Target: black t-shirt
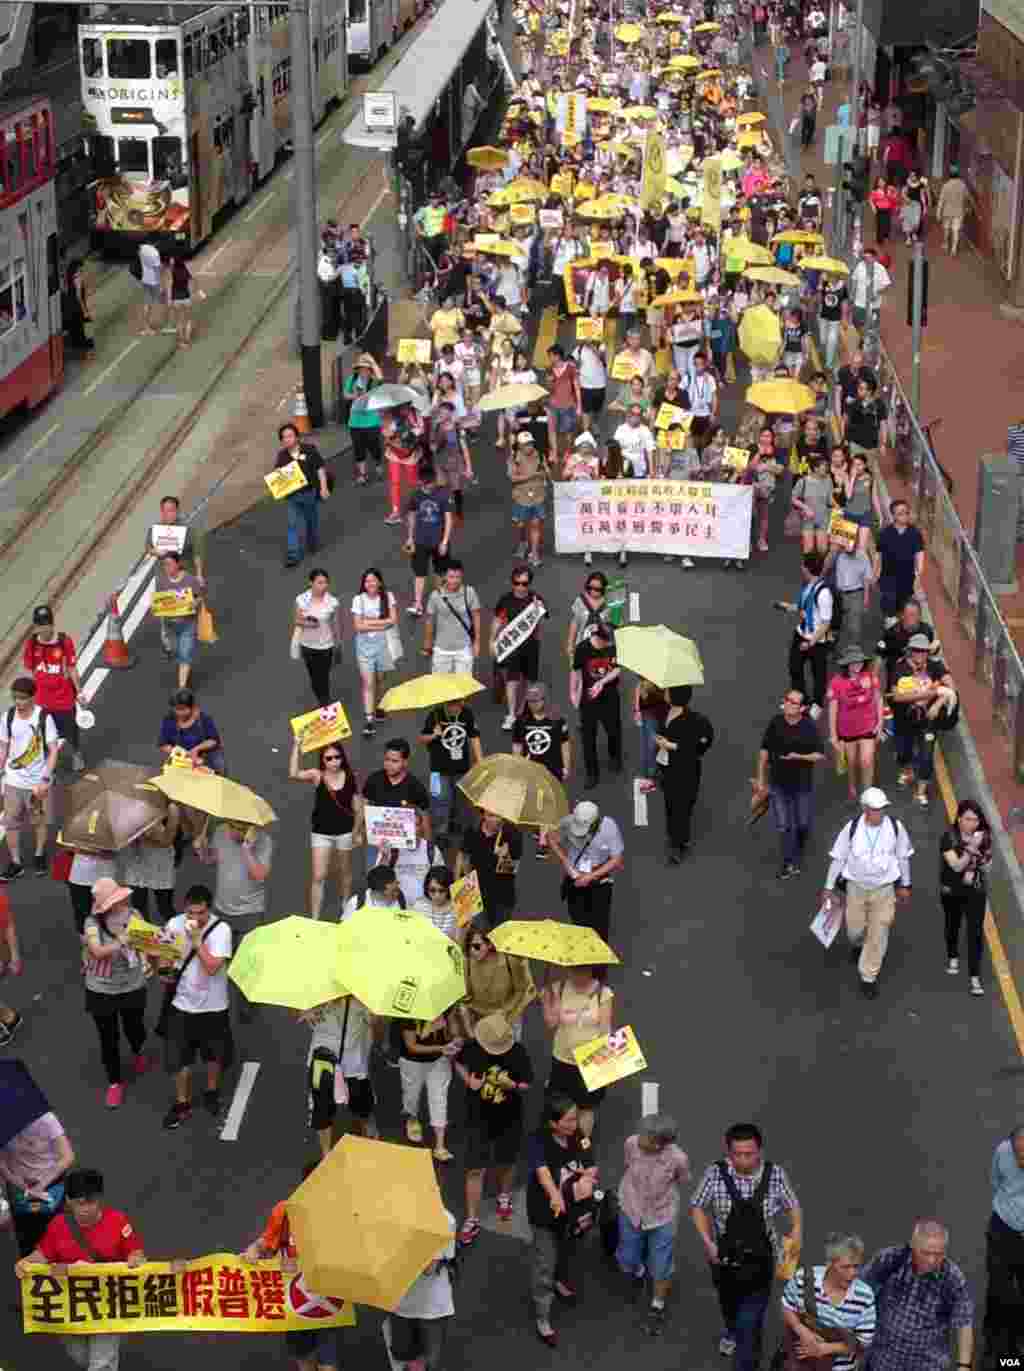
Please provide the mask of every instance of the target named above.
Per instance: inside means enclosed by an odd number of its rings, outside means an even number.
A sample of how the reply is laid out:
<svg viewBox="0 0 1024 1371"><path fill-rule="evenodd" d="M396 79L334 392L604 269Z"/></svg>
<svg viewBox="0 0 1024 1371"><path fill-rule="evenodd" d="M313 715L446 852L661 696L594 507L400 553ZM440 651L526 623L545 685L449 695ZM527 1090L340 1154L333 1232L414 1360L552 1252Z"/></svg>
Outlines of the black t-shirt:
<svg viewBox="0 0 1024 1371"><path fill-rule="evenodd" d="M784 322L783 329L784 351L792 353L800 352L802 348L802 343L806 330L802 322L798 320L796 323Z"/></svg>
<svg viewBox="0 0 1024 1371"><path fill-rule="evenodd" d="M845 286L832 280L826 280L822 287L819 311L819 317L827 321L838 321L841 317L842 305L849 296Z"/></svg>
<svg viewBox="0 0 1024 1371"><path fill-rule="evenodd" d="M916 527L909 525L901 532L895 525L889 524L878 534L878 545L881 562L879 581L880 592L890 596L905 594L909 597L913 592L915 576L916 555L924 550L923 536Z"/></svg>
<svg viewBox="0 0 1024 1371"><path fill-rule="evenodd" d="M562 745L569 740L569 729L564 719L535 718L528 709L517 719L513 734L513 741L522 747L524 756L545 766L558 780L563 778Z"/></svg>
<svg viewBox="0 0 1024 1371"><path fill-rule="evenodd" d="M714 739L714 729L709 719L701 713L687 708L685 712L661 725L660 732L668 741L676 745L674 749L668 751L668 763L662 770L676 776L699 769L702 757L712 746Z"/></svg>
<svg viewBox="0 0 1024 1371"><path fill-rule="evenodd" d="M464 835L464 851L478 877L485 912L511 909L515 901L515 875L523 849L523 837L512 825L502 824L497 834L487 835L477 826Z"/></svg>
<svg viewBox="0 0 1024 1371"><path fill-rule="evenodd" d="M985 843L969 865L961 873L951 869L945 859L944 854L951 851L958 857L962 857L967 849L958 828L955 824L945 831L940 843L939 884L943 893L960 896L985 892L985 873L983 864L989 857L990 843Z"/></svg>
<svg viewBox="0 0 1024 1371"><path fill-rule="evenodd" d="M855 370L848 366L842 366L837 373L837 380L842 392L842 402L844 411L849 401L857 399L857 386L861 379L877 381L876 375L870 368L864 367Z"/></svg>
<svg viewBox="0 0 1024 1371"><path fill-rule="evenodd" d="M400 1055L407 1060L426 1063L435 1060L442 1055L442 1049L450 1039L445 1025L431 1032L429 1024L420 1023L414 1020L400 1020L399 1024L400 1030ZM405 1030L410 1030L414 1033L419 1044L432 1049L429 1055L421 1053L415 1054L406 1046Z"/></svg>
<svg viewBox="0 0 1024 1371"><path fill-rule="evenodd" d="M600 648L594 646L592 637L576 645L573 661L573 669L582 673L583 689L581 700L582 707L596 704L612 689L618 697L618 679L603 689L597 701L590 699L589 689L617 668L616 650L613 641Z"/></svg>
<svg viewBox="0 0 1024 1371"><path fill-rule="evenodd" d="M848 441L869 449L878 448L880 427L887 417L888 413L885 401L876 396L863 401L858 398L846 400L845 406L848 423L846 436Z"/></svg>
<svg viewBox="0 0 1024 1371"><path fill-rule="evenodd" d="M813 786L813 764L780 760L787 753L806 755L823 752L821 740L815 723L805 715L794 726L789 724L781 713L774 717L766 729L760 747L769 754L772 784L785 791L809 791Z"/></svg>
<svg viewBox="0 0 1024 1371"><path fill-rule="evenodd" d="M525 599L518 598L511 590L504 594L498 601L494 612L496 620L503 628L519 615L534 601L540 600L543 604L542 597L531 590ZM532 653L538 649L541 620L535 627L528 639L524 640L515 650L506 657L500 665L507 670L510 664L514 667L523 660L521 654Z"/></svg>
<svg viewBox="0 0 1024 1371"><path fill-rule="evenodd" d="M822 204L820 192L816 191L806 191L801 194L798 201L798 209L801 218L812 218L819 222L821 217Z"/></svg>
<svg viewBox="0 0 1024 1371"><path fill-rule="evenodd" d="M485 1051L475 1039L470 1039L463 1048L458 1060L469 1073L483 1078L484 1083L479 1091L467 1090L467 1125L479 1128L492 1137L521 1128L523 1092L512 1090L499 1083L498 1077L504 1073L517 1083L532 1083L533 1071L529 1056L522 1044L516 1042L507 1053L495 1055Z"/></svg>
<svg viewBox="0 0 1024 1371"><path fill-rule="evenodd" d="M543 1128L530 1136L528 1149L527 1219L531 1226L551 1229L560 1227L562 1220L553 1216L549 1198L537 1178L537 1171L543 1167L548 1170L556 1187L560 1190L573 1175L587 1170L589 1154L580 1150L578 1137L569 1140L565 1148L559 1143L549 1129Z"/></svg>
<svg viewBox="0 0 1024 1371"><path fill-rule="evenodd" d="M451 499L446 491L437 489L426 490L418 489L411 494L406 507L406 513L414 513L413 542L420 547L435 548L441 543L444 531L445 515L451 508Z"/></svg>
<svg viewBox="0 0 1024 1371"><path fill-rule="evenodd" d="M384 807L413 807L423 812L429 811L429 796L426 788L419 779L409 773L397 784L392 784L383 769L370 774L365 783L363 790L365 804Z"/></svg>
<svg viewBox="0 0 1024 1371"><path fill-rule="evenodd" d="M300 443L299 454L293 455L283 448L278 452L275 462L275 468L282 468L295 459L306 477L307 485L294 492L286 498L290 499L294 496L309 490L319 494L319 473L325 464L317 447L310 443Z"/></svg>
<svg viewBox="0 0 1024 1371"><path fill-rule="evenodd" d="M471 767L469 740L480 736L472 710L464 706L453 718L443 705L428 712L422 728L423 734L430 734L438 724L442 730L441 737L429 744L430 771L448 775L465 775Z"/></svg>

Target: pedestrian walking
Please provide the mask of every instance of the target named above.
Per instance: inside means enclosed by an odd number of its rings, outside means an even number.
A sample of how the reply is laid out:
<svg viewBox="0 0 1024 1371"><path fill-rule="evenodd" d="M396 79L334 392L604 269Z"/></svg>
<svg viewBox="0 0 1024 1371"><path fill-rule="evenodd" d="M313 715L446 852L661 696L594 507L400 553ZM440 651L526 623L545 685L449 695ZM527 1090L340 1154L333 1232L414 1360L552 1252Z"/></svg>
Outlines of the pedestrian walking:
<svg viewBox="0 0 1024 1371"><path fill-rule="evenodd" d="M725 1131L725 1156L706 1169L691 1200L691 1217L703 1245L719 1301L724 1326L718 1349L723 1356L733 1356L735 1371L756 1371L760 1365L762 1336L776 1267L784 1251L799 1252L802 1234L802 1216L798 1199L784 1168L763 1158L763 1135L755 1124L739 1123ZM785 1242L779 1238L773 1220L788 1213L791 1226Z"/></svg>
<svg viewBox="0 0 1024 1371"><path fill-rule="evenodd" d="M840 657L847 649L860 648L864 641L864 623L870 600L870 591L874 576L873 560L858 545L853 550L834 544L826 558L823 573L839 598L838 629L836 647Z"/></svg>
<svg viewBox="0 0 1024 1371"><path fill-rule="evenodd" d="M162 285L163 271L163 264L160 252L154 242L146 241L141 244L138 250L138 269L137 278L141 284L143 299L143 325L140 331L141 336L154 336L158 331L155 325L154 311L162 305L163 297Z"/></svg>
<svg viewBox="0 0 1024 1371"><path fill-rule="evenodd" d="M574 363L567 360L563 348L557 343L548 349L549 367L549 392L547 400L549 439L548 453L556 470L568 455L583 413L579 374Z"/></svg>
<svg viewBox="0 0 1024 1371"><path fill-rule="evenodd" d="M921 593L925 560L925 547L923 537L911 519L910 508L906 500L898 499L889 504L890 522L882 529L877 541L876 560L876 579L879 589L880 607L886 629L891 626L907 601L912 597Z"/></svg>
<svg viewBox="0 0 1024 1371"><path fill-rule="evenodd" d="M74 1149L61 1121L51 1110L23 1063L5 1063L17 1091L5 1110L5 1128L15 1132L0 1149L0 1178L10 1199L11 1220L19 1256L23 1258L35 1251L52 1218L63 1209L65 1195L64 1178L76 1161Z"/></svg>
<svg viewBox="0 0 1024 1371"><path fill-rule="evenodd" d="M874 1290L857 1275L863 1261L864 1247L862 1239L852 1234L830 1234L825 1243L826 1265L799 1268L786 1283L781 1302L783 1323L798 1360L811 1362L825 1357L832 1371L854 1371L863 1355L871 1346L877 1318ZM809 1302L808 1276L813 1283L813 1300Z"/></svg>
<svg viewBox="0 0 1024 1371"><path fill-rule="evenodd" d="M87 353L95 349L95 342L85 334L85 323L91 320L87 305L87 286L82 262L76 259L69 263L64 274L64 287L61 300L62 323L70 345Z"/></svg>
<svg viewBox="0 0 1024 1371"><path fill-rule="evenodd" d="M974 1365L973 1303L967 1281L961 1269L947 1258L948 1230L937 1220L921 1220L915 1224L909 1245L884 1248L863 1267L861 1277L875 1292L878 1316L869 1362L872 1371L919 1371L923 1367L943 1369L951 1366L950 1345L955 1344L956 1367L967 1369Z"/></svg>
<svg viewBox="0 0 1024 1371"><path fill-rule="evenodd" d="M376 1099L369 1073L369 1064L375 1031L375 1021L364 1005L353 996L344 996L296 1016L299 1021L312 1029L306 1060L310 1129L316 1132L322 1157L326 1157L336 1143L335 1128L339 1104L348 1108L351 1131L356 1136L376 1138L379 1134L375 1118Z"/></svg>
<svg viewBox="0 0 1024 1371"><path fill-rule="evenodd" d="M119 851L116 859L118 883L131 888L132 906L144 919L149 917L151 894L155 905L158 919L165 923L174 916L175 852L182 816L179 806L171 801L167 807L165 815L126 847Z"/></svg>
<svg viewBox="0 0 1024 1371"><path fill-rule="evenodd" d="M898 617L886 628L877 647L885 666L885 685L887 694L892 692L896 682L896 669L899 663L906 656L910 638L921 635L929 642L929 655L938 655L941 651L933 626L923 620L920 602L911 598L903 606Z"/></svg>
<svg viewBox="0 0 1024 1371"><path fill-rule="evenodd" d="M217 823L211 839L208 824L193 846L201 862L217 865L213 906L215 918L227 921L234 938L239 939L263 922L266 909L266 883L271 871L273 840L268 831L255 825L227 820ZM252 1020L252 1008L240 988L232 980L230 992L239 1009L240 1022L247 1023Z"/></svg>
<svg viewBox="0 0 1024 1371"><path fill-rule="evenodd" d="M465 831L456 869L457 877L476 872L486 918L493 925L499 924L509 917L516 904L516 877L523 850L523 838L518 829L495 814L481 809L478 825Z"/></svg>
<svg viewBox="0 0 1024 1371"><path fill-rule="evenodd" d="M169 551L162 555L155 580L154 597L174 595L173 611L160 614L162 640L168 644L164 651L177 662L177 683L180 691L189 687L196 647L198 614L204 600L204 588L197 577L185 571L180 553Z"/></svg>
<svg viewBox="0 0 1024 1371"><path fill-rule="evenodd" d="M667 691L640 677L634 690L633 705L633 720L640 730L641 755L639 785L642 792L649 793L657 788L658 769L656 759L658 749L656 738L663 726L670 707Z"/></svg>
<svg viewBox="0 0 1024 1371"><path fill-rule="evenodd" d="M514 731L519 717L526 707L525 697L530 685L538 682L540 671L540 625L548 613L545 601L532 587L534 571L531 565L516 565L511 573L511 589L500 598L495 607L491 625L489 651L494 661L494 672L503 682L507 711L501 727L506 732Z"/></svg>
<svg viewBox="0 0 1024 1371"><path fill-rule="evenodd" d="M968 211L977 212L977 201L961 176L957 163L950 166L950 175L941 188L936 206L936 216L942 228L944 246L949 255L957 255L964 221Z"/></svg>
<svg viewBox="0 0 1024 1371"><path fill-rule="evenodd" d="M816 121L820 101L815 88L801 94L799 105L800 119L800 148L805 150L813 146L816 132Z"/></svg>
<svg viewBox="0 0 1024 1371"><path fill-rule="evenodd" d="M671 865L679 865L688 853L691 842L691 821L701 782L703 758L714 742L714 729L707 717L689 708L694 687L688 685L671 687L668 691L669 708L664 723L655 736L659 777L665 800L667 861Z"/></svg>
<svg viewBox="0 0 1024 1371"><path fill-rule="evenodd" d="M571 813L549 835L549 844L563 870L561 894L572 922L593 928L607 942L609 935L614 873L624 868L624 844L618 824L609 816L602 816L597 805L590 801L580 801Z"/></svg>
<svg viewBox="0 0 1024 1371"><path fill-rule="evenodd" d="M455 1268L456 1248L453 1239L416 1279L384 1322L385 1343L393 1362L418 1371L441 1371L448 1328L455 1313L453 1272ZM446 1209L447 1219L454 1239L455 1217Z"/></svg>
<svg viewBox="0 0 1024 1371"><path fill-rule="evenodd" d="M312 554L319 550L319 503L330 498L327 468L318 449L313 443L302 440L294 423L285 423L277 430L281 446L275 460L275 470L295 462L304 479L304 484L285 497L287 520L287 549L285 561L286 569L298 565L304 555Z"/></svg>
<svg viewBox="0 0 1024 1371"><path fill-rule="evenodd" d="M429 838L431 831L428 790L421 781L409 772L410 745L405 738L392 738L385 745L382 762L382 768L369 774L363 786L364 807L357 819L354 842L358 847L366 838L366 806L415 808L418 812L421 829ZM379 855L377 847L367 846L367 869L375 866Z"/></svg>
<svg viewBox="0 0 1024 1371"><path fill-rule="evenodd" d="M546 466L538 451L533 435L527 432L519 432L507 460L507 473L511 487L511 517L517 540L516 557L525 557L530 568L540 567L542 559L545 515L545 500L547 479Z"/></svg>
<svg viewBox="0 0 1024 1371"><path fill-rule="evenodd" d="M39 605L33 611L32 628L23 651L23 667L33 675L36 685L36 703L52 717L61 738L67 745L71 754L72 770L82 772L86 764L80 748L80 733L77 718L77 704L81 689L75 645L70 635L55 628L53 608L48 605Z"/></svg>
<svg viewBox="0 0 1024 1371"><path fill-rule="evenodd" d="M829 708L829 735L836 759L837 769L846 773L850 800L855 800L860 792L873 786L877 748L883 732L884 720L880 680L863 649L852 644L838 657L837 664L840 669L830 682L828 694Z"/></svg>
<svg viewBox="0 0 1024 1371"><path fill-rule="evenodd" d="M909 900L912 888L910 860L915 850L901 820L885 813L890 803L883 790L871 786L860 795L861 813L842 827L830 851L831 860L823 894L825 907L831 907L838 881L845 895L845 921L852 956L856 961L862 994L869 999L877 998L879 978L896 912L896 902Z"/></svg>
<svg viewBox="0 0 1024 1371"><path fill-rule="evenodd" d="M471 1034L477 1022L488 1015L501 1014L511 1026L518 1042L522 1036L522 1016L537 994L527 959L497 952L490 937L494 926L485 914L476 916L471 925L466 942L466 997L458 1007L463 1019L465 1036Z"/></svg>
<svg viewBox="0 0 1024 1371"><path fill-rule="evenodd" d="M384 380L378 364L370 353L359 354L349 376L345 378L342 388L343 399L348 402L348 428L352 444L355 479L357 485L366 485L369 479L369 462L374 462L377 481L384 480L384 460L381 436L381 414L379 410L369 408L365 402L371 390Z"/></svg>
<svg viewBox="0 0 1024 1371"><path fill-rule="evenodd" d="M325 887L331 872L332 858L336 857L338 870L339 908L343 908L352 893L352 854L355 829L361 817L363 803L357 780L342 744L338 742L327 745L321 750L318 767L300 768L301 756L298 741L293 741L289 766L289 778L316 787L311 823L311 874L309 912L312 919L319 919L322 911Z"/></svg>
<svg viewBox="0 0 1024 1371"><path fill-rule="evenodd" d="M523 1137L523 1101L535 1077L527 1050L516 1040L513 1028L503 1014L497 1013L479 1019L454 1064L457 1073L467 1089L466 1114L467 1153L466 1158L465 1199L466 1216L458 1234L459 1245L469 1247L480 1234L480 1211L488 1169L494 1171L497 1188L496 1217L500 1223L507 1223L513 1216L512 1190Z"/></svg>
<svg viewBox="0 0 1024 1371"><path fill-rule="evenodd" d="M317 566L309 572L309 589L296 596L294 605L292 635L292 650L300 655L306 667L315 699L322 708L332 703L331 667L341 654L342 635L339 600L330 592L329 572Z"/></svg>
<svg viewBox="0 0 1024 1371"><path fill-rule="evenodd" d="M104 1099L107 1108L118 1108L123 1102L124 1090L120 1043L122 1030L132 1052L135 1077L142 1076L152 1064L143 1050L148 1035L144 1019L148 986L149 971L144 958L128 944L126 930L133 914L132 891L106 876L94 883L92 914L85 920L83 942L83 969L86 1009L94 1021L100 1041L102 1059L108 1082Z"/></svg>
<svg viewBox="0 0 1024 1371"><path fill-rule="evenodd" d="M192 309L194 288L192 274L186 262L182 258L176 257L171 260L166 276L166 293L165 298L169 317L173 318L176 335L176 346L183 349L191 346L193 325Z"/></svg>
<svg viewBox="0 0 1024 1371"><path fill-rule="evenodd" d="M451 890L454 880L453 873L447 865L440 864L429 868L423 882L422 893L416 898L411 907L429 919L432 924L454 942L462 946L467 931L459 926L459 919L451 899Z"/></svg>
<svg viewBox="0 0 1024 1371"><path fill-rule="evenodd" d="M791 688L811 700L810 713L813 720L818 718L824 706L828 673L828 656L832 642L832 626L834 614L833 594L822 574L824 558L816 551L804 554L801 566L802 586L796 602L777 601L777 607L797 615L797 621L790 645L788 663ZM808 667L811 673L811 689L807 685Z"/></svg>
<svg viewBox="0 0 1024 1371"><path fill-rule="evenodd" d="M431 672L443 674L461 673L472 676L476 660L480 656L481 633L481 602L475 588L464 585L464 565L459 559L447 559L443 575L443 588L432 591L426 606L422 655L431 658Z"/></svg>
<svg viewBox="0 0 1024 1371"><path fill-rule="evenodd" d="M642 1287L650 1279L652 1292L643 1330L654 1338L664 1332L666 1309L675 1270L675 1240L680 1204L680 1187L691 1180L688 1156L678 1145L678 1126L673 1118L658 1113L642 1117L635 1132L624 1142L624 1169L618 1192L619 1206L616 1260L620 1269Z"/></svg>
<svg viewBox="0 0 1024 1371"><path fill-rule="evenodd" d="M438 486L436 470L429 461L421 461L417 467L418 487L411 495L406 508L407 536L405 549L411 558L414 581L414 602L406 608L409 613L419 618L423 613L426 578L431 568L437 576L442 577L448 565L448 557L453 525L453 515L450 495Z"/></svg>
<svg viewBox="0 0 1024 1371"><path fill-rule="evenodd" d="M204 767L218 774L225 773L225 760L222 740L218 727L211 717L200 709L196 695L191 689L179 689L170 696L169 705L170 711L162 721L158 741L159 748L165 759L165 766L173 751L180 749L188 754L190 761L195 765Z"/></svg>
<svg viewBox="0 0 1024 1371"><path fill-rule="evenodd" d="M0 881L11 881L25 874L21 859L21 832L30 827L34 836L34 874L41 876L47 872L45 849L52 808L52 783L59 755L60 739L55 720L36 700L37 687L34 678L21 676L13 681L11 689L12 706L0 717L0 768L3 778L3 818L10 861L0 873Z"/></svg>
<svg viewBox="0 0 1024 1371"><path fill-rule="evenodd" d="M928 787L934 773L934 750L937 732L953 726L958 716L958 699L951 674L943 661L934 655L932 641L925 634L915 634L908 641L906 654L893 668L894 681L892 704L896 757L899 767L898 784L902 786L914 785L914 801L925 808L929 803Z"/></svg>
<svg viewBox="0 0 1024 1371"><path fill-rule="evenodd" d="M813 818L813 767L825 759L818 728L806 713L805 697L801 691L790 689L784 694L781 711L771 721L765 730L758 755L755 783L755 798L768 798L780 838L782 851L779 878L785 880L801 874L803 853L810 835Z"/></svg>
<svg viewBox="0 0 1024 1371"><path fill-rule="evenodd" d="M854 326L863 334L868 321L868 303L870 294L873 313L877 316L883 294L892 284L891 275L879 260L875 249L865 246L861 259L854 268L849 278L849 285Z"/></svg>
<svg viewBox="0 0 1024 1371"><path fill-rule="evenodd" d="M597 745L598 726L606 733L610 769L614 775L623 770L621 703L619 687L620 670L618 666L613 634L600 617L592 626L589 637L577 645L574 652L570 682L570 701L579 713L585 772L585 789L594 789L600 782L600 770Z"/></svg>
<svg viewBox="0 0 1024 1371"><path fill-rule="evenodd" d="M442 840L456 841L463 828L464 801L457 784L483 757L480 734L473 711L462 698L435 707L427 714L418 740L427 749L430 769L430 808L432 833Z"/></svg>
<svg viewBox="0 0 1024 1371"><path fill-rule="evenodd" d="M1024 1275L1024 1127L1017 1126L994 1149L991 1170L992 1209L986 1234L987 1287L984 1317L984 1366L989 1369L1009 1363L1024 1352L1024 1308L1020 1296Z"/></svg>
<svg viewBox="0 0 1024 1371"><path fill-rule="evenodd" d="M419 1109L424 1087L427 1093L429 1118L434 1137L433 1156L436 1161L447 1162L454 1158L446 1145L447 1101L452 1074L452 1061L461 1051L463 1043L454 1014L444 1014L427 1023L400 1020L401 1045L399 1062L402 1093L402 1109L405 1135L409 1142L417 1144L423 1141L423 1131L419 1116Z"/></svg>
<svg viewBox="0 0 1024 1371"><path fill-rule="evenodd" d="M569 622L566 644L566 651L571 669L577 646L591 637L595 627L600 621L610 633L611 627L611 610L607 601L608 578L601 572L588 572L583 591L572 601L569 611Z"/></svg>
<svg viewBox="0 0 1024 1371"><path fill-rule="evenodd" d="M356 660L358 666L365 720L362 735L367 738L375 736L378 717L376 707L381 678L394 669L404 652L398 627L397 598L386 588L381 570L372 566L363 573L358 592L351 604Z"/></svg>
<svg viewBox="0 0 1024 1371"><path fill-rule="evenodd" d="M103 877L114 880L115 884L121 884L117 879L117 855L113 852L82 850L72 850L71 863L67 879L68 890L77 935L80 940L84 933L84 924L92 910L92 886Z"/></svg>
<svg viewBox="0 0 1024 1371"><path fill-rule="evenodd" d="M988 823L979 805L970 799L959 803L954 821L943 835L940 844L940 898L944 914L948 975L958 975L960 970L959 949L961 924L966 922L967 936L969 988L972 995L981 996L984 992L980 976L987 894L987 873L992 861L992 836Z"/></svg>

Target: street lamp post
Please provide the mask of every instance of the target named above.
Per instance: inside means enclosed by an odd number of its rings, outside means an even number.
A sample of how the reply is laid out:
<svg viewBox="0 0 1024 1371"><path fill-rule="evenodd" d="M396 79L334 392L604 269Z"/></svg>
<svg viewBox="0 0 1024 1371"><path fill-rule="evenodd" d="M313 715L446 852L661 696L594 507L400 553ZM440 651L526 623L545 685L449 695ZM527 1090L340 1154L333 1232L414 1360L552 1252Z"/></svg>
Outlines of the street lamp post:
<svg viewBox="0 0 1024 1371"><path fill-rule="evenodd" d="M291 70L291 105L294 172L293 183L293 215L297 244L299 336L303 386L312 426L321 428L324 418L321 365L320 295L317 274L318 244L316 171L313 123L309 0L291 0L289 15Z"/></svg>

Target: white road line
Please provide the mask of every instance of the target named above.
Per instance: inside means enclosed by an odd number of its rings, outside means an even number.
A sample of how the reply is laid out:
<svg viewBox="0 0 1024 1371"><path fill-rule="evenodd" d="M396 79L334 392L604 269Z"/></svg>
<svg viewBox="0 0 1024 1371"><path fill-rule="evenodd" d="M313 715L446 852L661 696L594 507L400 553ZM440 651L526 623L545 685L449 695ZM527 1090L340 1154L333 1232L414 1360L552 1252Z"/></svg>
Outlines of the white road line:
<svg viewBox="0 0 1024 1371"><path fill-rule="evenodd" d="M638 623L640 618L639 599L639 592L629 592L629 614L631 623Z"/></svg>
<svg viewBox="0 0 1024 1371"><path fill-rule="evenodd" d="M85 397L90 396L124 360L130 352L139 345L142 339L136 338L123 349L121 353L93 382L84 392Z"/></svg>
<svg viewBox="0 0 1024 1371"><path fill-rule="evenodd" d="M31 458L52 436L61 426L61 422L57 421L29 448L20 461L0 478L0 488L21 471Z"/></svg>
<svg viewBox="0 0 1024 1371"><path fill-rule="evenodd" d="M390 188L385 187L380 193L369 210L360 223L360 228L363 229L378 210L386 197L391 194Z"/></svg>
<svg viewBox="0 0 1024 1371"><path fill-rule="evenodd" d="M123 623L122 630L124 641L128 643L148 612L151 603L153 586L151 581L136 601L132 610ZM86 671L101 649L106 635L106 618L89 641L88 647L79 659L80 673ZM108 673L106 667L90 673L84 684L82 693L92 700ZM147 576L152 573L152 565L146 571ZM118 598L125 594L121 591ZM126 604L129 597L125 597Z"/></svg>
<svg viewBox="0 0 1024 1371"><path fill-rule="evenodd" d="M155 564L152 559L145 559L121 589L117 592L119 607L123 611L132 605L139 591L154 574ZM105 640L106 624L105 619L90 638L79 655L78 664L80 675L87 671L99 653ZM146 595L145 602L148 608L150 596Z"/></svg>
<svg viewBox="0 0 1024 1371"><path fill-rule="evenodd" d="M641 778L637 778L634 782L634 824L638 827L645 827L649 825L648 804L648 793L641 789Z"/></svg>
<svg viewBox="0 0 1024 1371"><path fill-rule="evenodd" d="M205 262L202 268L194 274L201 275L213 274L212 267L217 259L234 240L229 236Z"/></svg>
<svg viewBox="0 0 1024 1371"><path fill-rule="evenodd" d="M245 1062L242 1067L233 1098L220 1134L221 1141L237 1141L246 1108L254 1086L256 1077L260 1069L260 1062Z"/></svg>
<svg viewBox="0 0 1024 1371"><path fill-rule="evenodd" d="M329 129L317 139L316 144L317 149L320 149L335 131L333 129Z"/></svg>
<svg viewBox="0 0 1024 1371"><path fill-rule="evenodd" d="M659 1084L656 1082L644 1081L641 1087L641 1113L642 1117L658 1113L659 1105Z"/></svg>
<svg viewBox="0 0 1024 1371"><path fill-rule="evenodd" d="M90 703L110 673L108 668L100 668L91 672L83 684L80 696L86 703Z"/></svg>
<svg viewBox="0 0 1024 1371"><path fill-rule="evenodd" d="M256 204L243 218L243 223L248 223L257 215L263 211L275 197L276 192L272 191L265 196L262 201Z"/></svg>

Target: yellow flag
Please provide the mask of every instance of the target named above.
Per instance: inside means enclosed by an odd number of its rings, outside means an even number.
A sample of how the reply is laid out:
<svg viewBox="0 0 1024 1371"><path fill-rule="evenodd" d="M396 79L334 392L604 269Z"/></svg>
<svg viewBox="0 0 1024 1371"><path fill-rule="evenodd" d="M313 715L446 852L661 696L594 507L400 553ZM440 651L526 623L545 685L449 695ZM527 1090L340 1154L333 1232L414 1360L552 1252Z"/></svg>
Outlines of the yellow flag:
<svg viewBox="0 0 1024 1371"><path fill-rule="evenodd" d="M639 200L641 208L648 209L659 201L664 195L667 174L665 144L663 136L654 130L649 130L645 138L642 182Z"/></svg>

